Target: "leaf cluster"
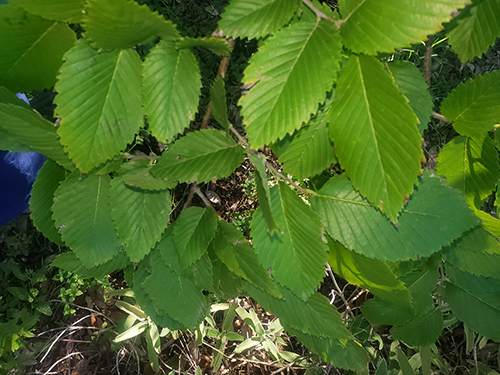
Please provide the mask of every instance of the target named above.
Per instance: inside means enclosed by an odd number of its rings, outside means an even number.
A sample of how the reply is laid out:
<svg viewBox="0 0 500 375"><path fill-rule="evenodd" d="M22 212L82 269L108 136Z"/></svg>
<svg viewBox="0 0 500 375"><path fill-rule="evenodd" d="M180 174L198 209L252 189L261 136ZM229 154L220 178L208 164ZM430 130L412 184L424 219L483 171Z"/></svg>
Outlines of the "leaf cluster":
<svg viewBox="0 0 500 375"><path fill-rule="evenodd" d="M440 112L459 134L441 150L436 171L423 171L422 135L434 110L426 81L414 64L389 60L386 55L426 39L444 26L454 52L465 62L486 52L500 34L498 1L478 0L465 7L463 0L364 0L339 0L337 10L310 0L230 0L212 35L191 35L157 12L132 0L45 1L13 0L1 7L0 37L0 130L10 142L3 142L9 151L38 151L50 158L37 175L30 204L35 225L52 241L70 247L72 258L60 260L60 267L70 260L87 273L104 274L122 268L142 310L155 325L175 330L197 327L209 312L209 293L225 300L244 294L252 296L266 309L278 316L284 329L293 334L311 350L333 365L363 373L368 372L370 342L359 343L326 298L314 290L322 283L326 263L349 282L370 290L374 296L361 309L370 324L390 325L392 338L422 349L422 358L428 358L429 348L440 337L444 326L442 302L467 326L490 339L499 341L500 261L498 219L480 209L497 188L499 176L498 134L500 74L496 70L473 78L458 86L442 101ZM222 221L197 184L213 183L230 175L247 157L253 165L259 207L253 215L248 239L233 225ZM224 79L234 39L258 39L258 49L249 60L241 80L244 92L238 102L246 135L241 134L231 122ZM54 87L57 123L53 124L19 101L13 94ZM208 85L193 50L201 47L221 62L215 78ZM191 194L178 217L170 216L179 185L191 186ZM136 154L130 146L142 131L157 145L149 154ZM203 92L211 95L201 124L195 124ZM262 152L270 147L284 167L278 171ZM324 171L339 171L320 184L311 182ZM206 207L191 206L193 193L201 197ZM79 39L67 24L79 24L84 32ZM144 319L137 330L151 330L153 325ZM293 181L309 181L308 190ZM207 127L211 114L218 125ZM140 56L136 45L148 46ZM459 8L463 10L454 20L451 14Z"/></svg>

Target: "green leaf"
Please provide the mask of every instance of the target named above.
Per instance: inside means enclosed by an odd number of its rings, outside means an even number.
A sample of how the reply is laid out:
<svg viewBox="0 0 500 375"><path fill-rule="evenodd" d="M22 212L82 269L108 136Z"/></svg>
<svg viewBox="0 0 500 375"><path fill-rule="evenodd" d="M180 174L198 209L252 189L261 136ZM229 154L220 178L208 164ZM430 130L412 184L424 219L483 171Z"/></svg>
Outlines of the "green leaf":
<svg viewBox="0 0 500 375"><path fill-rule="evenodd" d="M443 251L445 261L452 266L462 271L475 275L500 279L500 244L497 239L481 226L479 226L467 232L457 241Z"/></svg>
<svg viewBox="0 0 500 375"><path fill-rule="evenodd" d="M232 139L225 136L223 132L215 129L206 129L198 131L192 132L183 137L173 144L162 156L151 170L154 176L165 179L170 182L186 182L195 180L199 183L210 181L214 178L221 178L229 176L241 163L244 159L245 153L244 149Z"/></svg>
<svg viewBox="0 0 500 375"><path fill-rule="evenodd" d="M114 340L114 342L119 342L124 341L130 339L139 335L146 330L148 326L148 322L146 321L141 321L124 332L118 335L117 336Z"/></svg>
<svg viewBox="0 0 500 375"><path fill-rule="evenodd" d="M455 315L467 326L482 335L488 338L496 341L500 341L500 325L497 324L500 320L500 280L476 276L447 267L446 272L451 281L445 283L446 289L446 297L450 307Z"/></svg>
<svg viewBox="0 0 500 375"><path fill-rule="evenodd" d="M494 125L498 123L500 119L500 102L498 98L500 95L500 70L496 70L470 79L456 87L443 101L441 105L441 112L448 120L452 121L456 131L462 135L482 138L488 131L492 130Z"/></svg>
<svg viewBox="0 0 500 375"><path fill-rule="evenodd" d="M271 206L271 194L268 182L266 169L265 168L265 163L262 159L260 155L256 153L252 153L249 157L250 160L255 167L254 171L256 184L257 193L259 204L259 206L265 221L266 221L268 231L272 235L278 228L272 213Z"/></svg>
<svg viewBox="0 0 500 375"><path fill-rule="evenodd" d="M174 230L174 239L178 250L178 254L181 267L184 269L200 259L207 249L210 243L216 234L217 226L216 212L210 207L203 209L199 207L190 207L183 211L175 223Z"/></svg>
<svg viewBox="0 0 500 375"><path fill-rule="evenodd" d="M186 327L182 324L169 316L164 314L160 314L156 309L153 302L147 293L147 292L143 286L143 284L147 277L151 275L150 257L149 256L142 261L134 272L133 277L133 289L135 297L141 308L151 319L155 323L173 330L185 329Z"/></svg>
<svg viewBox="0 0 500 375"><path fill-rule="evenodd" d="M111 181L110 196L111 215L120 240L120 244L126 245L125 249L132 262L139 262L150 250L160 238L170 218L170 193L167 191L149 191L128 187L121 177L116 177Z"/></svg>
<svg viewBox="0 0 500 375"><path fill-rule="evenodd" d="M115 303L116 307L117 307L128 314L133 316L139 320L143 321L147 319L147 315L139 308L124 301L118 300Z"/></svg>
<svg viewBox="0 0 500 375"><path fill-rule="evenodd" d="M65 149L80 170L85 173L109 159L126 147L127 143L133 140L135 134L143 123L143 115L140 95L141 85L140 76L141 64L138 54L131 50L106 52L99 52L91 47L84 39L80 39L66 55L56 87L58 93L54 100L57 105L56 112L61 119L58 131Z"/></svg>
<svg viewBox="0 0 500 375"><path fill-rule="evenodd" d="M47 160L39 171L31 192L30 204L31 216L33 223L40 232L51 241L58 244L62 245L62 240L61 236L56 228L54 220L52 218L52 213L51 208L54 201L54 195L59 183L65 179L65 170L61 167L51 160Z"/></svg>
<svg viewBox="0 0 500 375"><path fill-rule="evenodd" d="M150 172L150 161L143 159L135 159L121 166L121 170L123 173L122 177L125 184L131 187L139 188L144 190L163 191L176 186L167 182L167 181L155 178Z"/></svg>
<svg viewBox="0 0 500 375"><path fill-rule="evenodd" d="M166 40L174 40L180 37L175 27L170 21L166 21L163 17L156 12L151 12L147 5L140 5L134 1L130 0L89 0L85 9L86 13L83 22L83 26L86 31L85 35L94 43L97 48L108 49L127 49L133 47L138 44L145 44L152 41L159 36Z"/></svg>
<svg viewBox="0 0 500 375"><path fill-rule="evenodd" d="M418 126L420 134L422 135L428 124L433 113L433 109L434 105L426 82L420 70L414 65L407 62L396 61L386 64L386 66L394 79L401 92L408 98L410 106L419 119L420 123Z"/></svg>
<svg viewBox="0 0 500 375"><path fill-rule="evenodd" d="M119 240L113 225L110 213L109 200L109 187L111 179L108 175L97 176L91 175L81 178L76 173L61 183L55 193L54 203L52 207L54 220L64 241L75 253L85 266L90 268L112 258L119 251Z"/></svg>
<svg viewBox="0 0 500 375"><path fill-rule="evenodd" d="M104 263L94 267L88 268L79 260L73 252L66 252L57 256L51 264L51 266L57 267L67 271L73 272L84 279L99 279L117 270L123 269L129 265L130 265L130 260L122 250L119 253L109 260L104 262Z"/></svg>
<svg viewBox="0 0 500 375"><path fill-rule="evenodd" d="M283 287L278 287L285 298L277 299L251 285L246 282L245 288L251 297L257 300L260 305L273 314L280 317L280 322L286 330L291 329L318 337L333 338L337 340L351 340L353 338L342 321L339 313L329 303L328 299L319 293L313 293L307 301L297 297L295 292Z"/></svg>
<svg viewBox="0 0 500 375"><path fill-rule="evenodd" d="M230 123L229 122L227 113L226 92L224 80L221 76L217 76L212 85L210 89L211 101L211 113L214 119L223 127L227 134L229 134Z"/></svg>
<svg viewBox="0 0 500 375"><path fill-rule="evenodd" d="M321 238L320 225L316 214L286 184L281 182L271 189L271 212L281 232L276 231L271 235L268 231L267 226L260 208L255 212L251 225L251 237L260 262L266 268L270 267L273 276L277 282L293 291L300 298L306 301L312 293L315 287L320 284L324 273L324 264L326 260L326 247Z"/></svg>
<svg viewBox="0 0 500 375"><path fill-rule="evenodd" d="M403 47L426 40L428 35L438 32L442 27L442 23L447 22L451 19L451 13L456 9L464 6L464 0L417 0L339 0L339 9L343 19L341 31L345 46L352 50L353 52L374 55L378 52L393 52L395 48Z"/></svg>
<svg viewBox="0 0 500 375"><path fill-rule="evenodd" d="M420 171L420 161L423 157L421 146L422 140L417 128L418 120L408 103L405 97L401 95L393 79L375 57L352 55L343 69L337 85L336 93L329 119L330 127L330 136L335 144L337 158L358 191L395 222L405 200L412 192Z"/></svg>
<svg viewBox="0 0 500 375"><path fill-rule="evenodd" d="M245 239L240 231L232 225L228 223L219 221L218 224L219 229L213 243L213 249L218 258L234 273L238 276L246 280L255 286L276 298L281 298L282 296L276 285L269 276L268 272L259 264L257 256L254 250Z"/></svg>
<svg viewBox="0 0 500 375"><path fill-rule="evenodd" d="M73 165L65 153L56 133L56 129L52 123L46 120L39 114L33 110L17 105L0 103L0 128L3 128L7 133L32 149L41 153L48 157L67 169L74 169Z"/></svg>
<svg viewBox="0 0 500 375"><path fill-rule="evenodd" d="M160 342L158 330L154 323L149 325L149 328L146 336L147 346L148 357L150 365L152 369L155 373L159 372L159 359L158 355L160 352Z"/></svg>
<svg viewBox="0 0 500 375"><path fill-rule="evenodd" d="M295 178L302 179L315 176L336 162L333 144L331 142L328 135L328 131L327 120L332 107L332 100L327 99L326 103L321 107L316 114L312 116L308 123L292 135L288 135L276 144L276 150L279 160L283 164L285 172L292 174Z"/></svg>
<svg viewBox="0 0 500 375"><path fill-rule="evenodd" d="M298 9L299 2L295 0L233 0L226 7L219 23L219 29L221 29L225 36L245 38L251 39L261 37L274 32L278 30L287 23L288 23Z"/></svg>
<svg viewBox="0 0 500 375"><path fill-rule="evenodd" d="M250 143L254 148L259 148L291 134L309 120L311 114L316 112L319 103L324 102L327 93L332 87L338 73L341 48L338 30L333 23L325 20L318 20L314 22L298 22L272 35L250 60L249 65L245 70L243 84L248 85L256 85L240 99L241 111L247 130Z"/></svg>
<svg viewBox="0 0 500 375"><path fill-rule="evenodd" d="M143 284L144 289L151 299L155 307L160 313L165 314L180 322L190 328L197 326L208 312L208 301L201 291L190 278L178 274L170 267L163 263L160 257L151 257L151 264L152 272L145 280Z"/></svg>
<svg viewBox="0 0 500 375"><path fill-rule="evenodd" d="M83 17L83 11L85 0L9 0L10 4L20 7L32 14L43 17L45 19L71 23L80 23Z"/></svg>
<svg viewBox="0 0 500 375"><path fill-rule="evenodd" d="M348 248L371 258L394 261L412 259L428 256L454 241L464 232L478 223L478 219L469 209L462 195L457 191L444 186L439 178L429 176L421 178L420 182L400 216L398 225L393 224L356 192L344 175L331 178L311 201L313 210L319 213L322 222L330 236Z"/></svg>
<svg viewBox="0 0 500 375"><path fill-rule="evenodd" d="M12 5L1 5L2 18L0 20L0 48L2 52L0 56L0 86L4 86L14 92L29 92L35 89L39 90L52 87L55 83L58 70L61 65L63 54L72 46L76 39L75 35L66 24L46 20L26 12Z"/></svg>
<svg viewBox="0 0 500 375"><path fill-rule="evenodd" d="M215 54L219 56L228 56L231 52L232 49L224 39L216 37L193 38L187 37L183 37L182 40L177 42L176 47L180 49L187 48L199 47L203 47L209 50Z"/></svg>
<svg viewBox="0 0 500 375"><path fill-rule="evenodd" d="M437 172L446 177L448 186L461 190L471 205L478 207L482 206L481 202L489 196L495 190L500 174L498 153L493 142L488 134L475 138L460 136L454 138L444 146L437 159Z"/></svg>
<svg viewBox="0 0 500 375"><path fill-rule="evenodd" d="M386 301L376 297L367 301L362 308L363 316L373 324L377 325L381 324L386 325L403 326L419 316L431 311L434 307L431 292L435 289L439 275L435 269L429 270L417 270L401 278L404 283L406 288L411 292L413 302L411 305L407 304L393 303Z"/></svg>
<svg viewBox="0 0 500 375"><path fill-rule="evenodd" d="M449 43L453 51L457 54L462 62L470 61L475 57L481 57L495 41L500 35L500 25L496 16L500 13L500 5L497 0L477 0L468 6L459 14L455 20L458 24L448 33Z"/></svg>
<svg viewBox="0 0 500 375"><path fill-rule="evenodd" d="M433 344L439 339L443 330L443 316L440 309L436 308L418 316L401 326L393 327L390 331L394 339L399 340L410 346L425 346Z"/></svg>
<svg viewBox="0 0 500 375"><path fill-rule="evenodd" d="M379 260L368 258L364 256L348 250L338 242L329 240L328 242L330 250L327 260L333 271L344 278L348 282L359 286L364 289L369 289L374 295L390 302L399 303L411 303L411 295L402 282L396 278L396 276L386 264Z"/></svg>
<svg viewBox="0 0 500 375"><path fill-rule="evenodd" d="M142 94L146 113L151 132L159 141L164 142L168 139L170 140L190 125L190 121L194 120L197 110L201 87L201 78L199 68L194 54L188 49L177 49L174 42L163 41L153 48L144 61Z"/></svg>
<svg viewBox="0 0 500 375"><path fill-rule="evenodd" d="M359 374L366 374L369 360L368 352L361 346L361 344L353 340L339 340L321 337L316 337L312 335L305 334L299 331L287 328L287 331L298 338L301 343L302 343L313 352L320 354L322 359L326 362L330 363L339 368L352 370Z"/></svg>

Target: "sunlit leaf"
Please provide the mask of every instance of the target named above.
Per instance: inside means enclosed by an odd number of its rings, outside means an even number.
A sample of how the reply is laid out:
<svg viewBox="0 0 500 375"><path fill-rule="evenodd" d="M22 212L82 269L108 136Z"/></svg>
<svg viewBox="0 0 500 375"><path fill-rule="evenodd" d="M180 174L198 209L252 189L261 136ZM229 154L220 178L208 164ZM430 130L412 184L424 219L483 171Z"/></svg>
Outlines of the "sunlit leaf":
<svg viewBox="0 0 500 375"><path fill-rule="evenodd" d="M144 103L144 108L152 134L161 142L166 142L189 127L190 123L194 118L197 110L201 86L201 79L197 61L193 53L187 49L177 49L174 42L162 41L148 54L144 62L142 95Z"/></svg>
<svg viewBox="0 0 500 375"><path fill-rule="evenodd" d="M233 0L226 7L219 23L219 28L223 31L224 35L236 38L255 38L263 36L276 31L286 24L293 16L298 9L299 1L295 0Z"/></svg>
<svg viewBox="0 0 500 375"><path fill-rule="evenodd" d="M99 52L91 47L84 39L80 39L66 55L56 87L58 94L53 101L57 104L56 113L61 119L58 133L61 137L61 141L70 157L81 171L86 172L111 158L126 147L127 143L133 140L135 134L143 123L143 114L140 95L141 85L140 76L141 64L138 54L131 50L104 52Z"/></svg>
<svg viewBox="0 0 500 375"><path fill-rule="evenodd" d="M10 4L20 7L32 14L37 15L49 20L72 23L80 23L83 17L83 9L85 4L85 0L9 0Z"/></svg>
<svg viewBox="0 0 500 375"><path fill-rule="evenodd" d="M319 103L325 102L326 92L331 89L338 72L341 48L338 30L333 23L325 20L313 22L302 22L296 23L272 35L250 60L249 65L245 70L243 84L254 85L246 95L242 96L239 102L242 108L241 113L247 128L249 141L254 148L258 148L282 138L300 128L317 109Z"/></svg>
<svg viewBox="0 0 500 375"><path fill-rule="evenodd" d="M251 237L260 262L266 268L271 268L271 273L277 282L293 291L299 298L306 300L314 291L315 286L320 284L324 274L324 264L326 260L326 246L322 241L320 231L320 225L316 214L285 184L281 182L271 189L271 211L279 230L270 235L267 225L263 217L262 210L258 209L255 213L251 225Z"/></svg>
<svg viewBox="0 0 500 375"><path fill-rule="evenodd" d="M88 0L83 21L83 26L86 31L85 36L89 38L98 48L109 49L125 49L130 48L138 44L144 44L152 41L159 36L166 40L174 40L179 38L179 34L175 27L171 22L166 20L156 12L152 12L147 5L140 5L136 2L132 0Z"/></svg>
<svg viewBox="0 0 500 375"><path fill-rule="evenodd" d="M61 65L63 54L70 49L76 39L75 35L66 24L46 20L26 12L20 8L10 5L2 5L0 23L0 59L0 86L4 86L15 92L28 92L52 87L55 83L58 70Z"/></svg>
<svg viewBox="0 0 500 375"><path fill-rule="evenodd" d="M412 192L420 171L420 161L423 157L421 146L422 140L417 128L418 120L404 96L400 95L398 87L394 84L394 80L375 57L352 55L343 69L339 79L329 119L330 136L336 147L336 155L356 189L393 221L397 221L398 214L401 210L405 200Z"/></svg>

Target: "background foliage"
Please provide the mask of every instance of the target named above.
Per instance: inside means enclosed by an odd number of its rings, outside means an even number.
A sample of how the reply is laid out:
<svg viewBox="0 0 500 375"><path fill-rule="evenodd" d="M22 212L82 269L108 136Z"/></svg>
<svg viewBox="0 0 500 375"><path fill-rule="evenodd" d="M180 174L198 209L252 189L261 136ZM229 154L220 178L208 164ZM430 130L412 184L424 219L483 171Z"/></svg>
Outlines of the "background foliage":
<svg viewBox="0 0 500 375"><path fill-rule="evenodd" d="M395 0L373 1L339 0L338 8L304 0L234 1L204 9L221 18L196 29L174 11L180 2L140 4L131 0L48 1L14 0L0 6L0 73L0 130L3 136L16 141L5 145L9 151L37 150L49 158L37 177L30 205L35 226L51 240L68 247L71 255L61 255L54 262L60 268L101 276L121 269L142 314L134 333L148 332L150 353L156 350L156 325L173 330L194 329L208 316L213 296L224 300L247 294L279 318L283 327L328 363L363 374L373 367L384 373L385 360L372 363L374 350L369 337L361 337L358 325L389 326L392 338L417 349L423 373L430 374L433 345L453 318L487 339L500 342L500 273L499 228L495 197L499 175L498 134L500 76L497 71L482 72L446 92L429 94L428 86L434 66L432 62L433 34L449 38L451 47L464 64L487 51L500 35L497 20L500 16L498 0L476 0L464 8L463 0ZM253 165L259 206L252 216L249 235L227 221L212 187L249 161ZM324 277L325 264L351 283L369 290L374 296L363 305L361 315L346 322L317 289ZM55 89L55 110L44 117L18 100L14 93ZM451 133L438 155L436 170L422 165L436 157L425 147L439 125ZM424 42L424 49L413 56L403 56L410 44ZM402 371L408 361L398 346L394 351ZM195 193L201 204L192 204ZM416 67L423 67L425 78Z"/></svg>

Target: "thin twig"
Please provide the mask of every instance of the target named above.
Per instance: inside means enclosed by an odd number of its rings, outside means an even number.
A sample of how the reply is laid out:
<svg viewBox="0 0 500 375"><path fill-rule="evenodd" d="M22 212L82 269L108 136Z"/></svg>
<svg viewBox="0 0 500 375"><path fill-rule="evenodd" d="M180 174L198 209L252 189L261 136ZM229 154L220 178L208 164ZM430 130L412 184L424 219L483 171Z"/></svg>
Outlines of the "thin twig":
<svg viewBox="0 0 500 375"><path fill-rule="evenodd" d="M188 197L183 207L182 211L183 211L190 207L194 196L195 191L195 187L194 183L191 187Z"/></svg>
<svg viewBox="0 0 500 375"><path fill-rule="evenodd" d="M451 121L449 120L444 116L436 112L433 112L433 117L445 123L451 123Z"/></svg>
<svg viewBox="0 0 500 375"><path fill-rule="evenodd" d="M429 87L430 85L432 61L432 47L434 39L433 37L429 37L429 38L426 43L426 52L424 60L424 77L426 82Z"/></svg>
<svg viewBox="0 0 500 375"><path fill-rule="evenodd" d="M334 275L332 270L329 264L327 262L326 267L326 268L334 284L334 285L346 307L346 310L354 321L355 317L352 311L351 310L350 306L344 295L337 282Z"/></svg>
<svg viewBox="0 0 500 375"><path fill-rule="evenodd" d="M308 0L302 0L304 4L308 7L315 13L318 18L324 19L334 23L338 29L339 28L340 28L342 23L341 21L335 20L330 17L318 9Z"/></svg>
<svg viewBox="0 0 500 375"><path fill-rule="evenodd" d="M219 65L218 74L216 74L224 79L229 64L230 54L222 57L221 61ZM209 103L204 114L200 128L201 129L207 129L208 125L211 115L211 103ZM223 38L223 37L218 28L211 35L219 38ZM226 39L227 44L232 48L234 45L233 39Z"/></svg>
<svg viewBox="0 0 500 375"><path fill-rule="evenodd" d="M125 159L145 159L153 161L159 159L160 157L161 156L153 155L123 155L121 156Z"/></svg>
<svg viewBox="0 0 500 375"><path fill-rule="evenodd" d="M76 355L80 355L82 353L78 352L73 352L75 353L71 353L60 359L55 362L44 374L44 375L48 375L53 368L58 364L72 356Z"/></svg>
<svg viewBox="0 0 500 375"><path fill-rule="evenodd" d="M199 196L207 207L213 207L210 201L206 196L201 190L197 184L194 184L195 188L194 192Z"/></svg>
<svg viewBox="0 0 500 375"><path fill-rule="evenodd" d="M275 174L279 177L293 186L302 193L306 195L306 196L310 196L311 192L303 188L288 178L280 172L265 158L264 158L266 166ZM243 146L245 148L250 149L251 152L257 152L253 150L251 150L250 148L248 143L244 138L234 127L235 126L230 125L230 129L233 134L235 135L238 140Z"/></svg>

